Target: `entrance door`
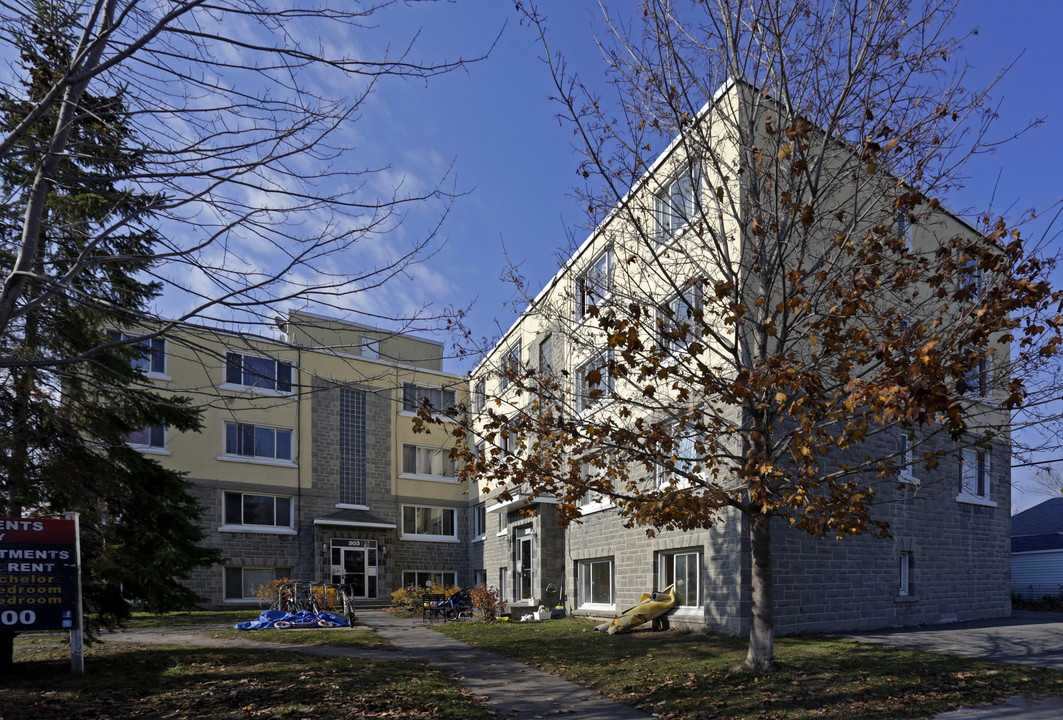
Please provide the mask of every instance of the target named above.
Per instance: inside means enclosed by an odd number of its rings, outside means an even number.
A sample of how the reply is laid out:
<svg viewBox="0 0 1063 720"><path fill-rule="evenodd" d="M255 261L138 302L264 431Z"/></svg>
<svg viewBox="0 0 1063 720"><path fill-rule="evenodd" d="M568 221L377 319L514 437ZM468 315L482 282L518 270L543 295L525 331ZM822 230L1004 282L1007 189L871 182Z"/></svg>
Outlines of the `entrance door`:
<svg viewBox="0 0 1063 720"><path fill-rule="evenodd" d="M534 595L533 586L533 539L530 528L522 528L517 530L516 547L516 600L525 601L532 599Z"/></svg>
<svg viewBox="0 0 1063 720"><path fill-rule="evenodd" d="M375 541L357 540L332 540L332 555L331 582L338 584L351 584L353 597L361 599L375 599L377 595L377 549Z"/></svg>

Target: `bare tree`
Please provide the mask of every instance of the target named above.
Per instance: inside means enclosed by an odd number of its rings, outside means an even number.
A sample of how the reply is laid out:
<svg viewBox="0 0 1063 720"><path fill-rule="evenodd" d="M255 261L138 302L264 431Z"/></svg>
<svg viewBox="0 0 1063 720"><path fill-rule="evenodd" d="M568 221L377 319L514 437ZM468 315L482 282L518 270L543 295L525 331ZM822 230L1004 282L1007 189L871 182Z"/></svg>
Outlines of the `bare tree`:
<svg viewBox="0 0 1063 720"><path fill-rule="evenodd" d="M941 471L965 461L965 450L1008 460L1009 411L1024 402L1026 374L1056 353L1059 335L1046 264L1004 220L993 219L982 232L943 210L942 200L956 185L964 160L985 143L992 114L984 91L965 90L962 65L950 64L959 42L947 33L950 2L702 2L646 1L630 26L602 6L606 38L601 43L617 101L607 102L579 82L547 45L547 19L534 7L525 16L540 33L563 109L586 153L582 199L591 211L592 236L565 268L566 275L533 300L522 322L552 338L574 362L565 369L511 362L500 346L478 372L501 376L502 391L466 429L465 474L506 496L552 494L562 499L560 517L572 521L584 496L609 497L630 524L669 529L705 528L736 512L748 527L753 608L746 670L773 669L772 528L784 524L820 538L890 531L876 504L906 491L905 475L918 466L926 477L921 494L957 476ZM477 453L477 440L496 446Z"/></svg>

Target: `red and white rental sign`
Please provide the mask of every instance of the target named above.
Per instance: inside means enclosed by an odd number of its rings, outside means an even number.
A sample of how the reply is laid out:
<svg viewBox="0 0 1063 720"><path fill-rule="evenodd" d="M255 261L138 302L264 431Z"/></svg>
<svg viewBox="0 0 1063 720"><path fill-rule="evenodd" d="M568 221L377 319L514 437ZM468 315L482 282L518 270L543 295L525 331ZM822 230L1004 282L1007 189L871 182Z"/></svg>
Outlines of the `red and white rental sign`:
<svg viewBox="0 0 1063 720"><path fill-rule="evenodd" d="M76 628L78 543L76 521L71 519L0 518L0 630L11 631L36 630L71 630Z"/></svg>

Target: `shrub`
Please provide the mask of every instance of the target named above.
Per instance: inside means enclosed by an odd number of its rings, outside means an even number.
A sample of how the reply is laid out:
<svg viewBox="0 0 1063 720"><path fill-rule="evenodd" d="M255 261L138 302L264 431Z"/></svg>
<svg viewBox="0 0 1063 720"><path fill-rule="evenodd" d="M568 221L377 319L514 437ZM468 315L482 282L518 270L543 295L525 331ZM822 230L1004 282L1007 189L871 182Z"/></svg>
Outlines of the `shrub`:
<svg viewBox="0 0 1063 720"><path fill-rule="evenodd" d="M495 619L497 615L504 613L506 609L507 601L500 599L500 592L497 588L491 587L482 584L471 589L470 594L473 606L481 612L485 620L491 620Z"/></svg>
<svg viewBox="0 0 1063 720"><path fill-rule="evenodd" d="M255 597L259 600L260 605L270 606L278 597L279 590L281 585L293 582L287 578L281 578L259 586L255 593Z"/></svg>

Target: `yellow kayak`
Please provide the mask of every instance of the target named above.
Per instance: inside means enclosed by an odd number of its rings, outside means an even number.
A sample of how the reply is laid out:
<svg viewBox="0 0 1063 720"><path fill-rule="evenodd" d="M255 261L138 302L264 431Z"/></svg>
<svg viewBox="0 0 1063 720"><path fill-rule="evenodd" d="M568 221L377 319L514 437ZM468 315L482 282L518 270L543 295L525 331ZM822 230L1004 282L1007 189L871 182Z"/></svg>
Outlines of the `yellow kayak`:
<svg viewBox="0 0 1063 720"><path fill-rule="evenodd" d="M643 595L640 602L635 606L627 610L609 622L595 627L595 631L611 634L621 633L629 631L640 625L653 620L667 613L675 604L674 586L669 586L664 592Z"/></svg>

